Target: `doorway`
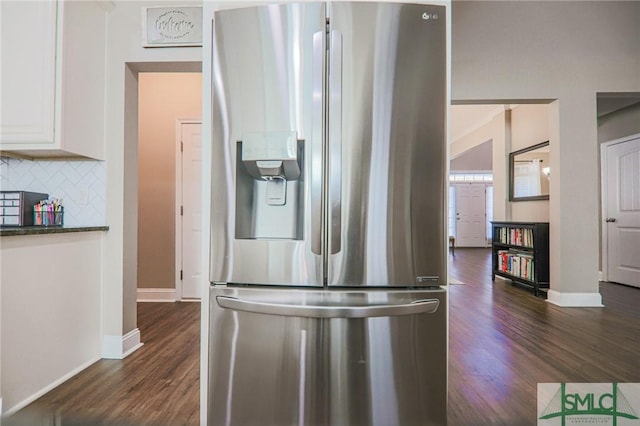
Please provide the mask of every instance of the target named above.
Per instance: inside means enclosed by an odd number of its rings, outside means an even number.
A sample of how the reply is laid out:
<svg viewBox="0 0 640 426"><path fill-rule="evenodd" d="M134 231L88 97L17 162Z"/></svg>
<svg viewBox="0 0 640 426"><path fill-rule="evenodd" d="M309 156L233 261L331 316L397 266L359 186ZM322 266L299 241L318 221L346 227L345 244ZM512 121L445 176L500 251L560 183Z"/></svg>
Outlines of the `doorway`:
<svg viewBox="0 0 640 426"><path fill-rule="evenodd" d="M179 172L176 149L176 120L192 117L199 122L201 116L202 102L202 81L200 72L138 72L138 190L137 301L176 301L183 298L180 277L180 269L177 265L176 254L181 248L176 237L181 221L177 210L181 204L175 201L185 191L176 189L176 177ZM200 186L198 182L196 190L199 194Z"/></svg>
<svg viewBox="0 0 640 426"><path fill-rule="evenodd" d="M603 236L602 240L603 270L603 278L608 281L640 287L640 184L640 133L632 136L605 143L601 147Z"/></svg>
<svg viewBox="0 0 640 426"><path fill-rule="evenodd" d="M493 216L493 185L489 182L468 181L470 182L451 182L449 193L449 234L455 238L455 247L487 247L490 243L490 222ZM490 175L470 175L475 178L482 177L490 178ZM462 178L461 174L454 177Z"/></svg>

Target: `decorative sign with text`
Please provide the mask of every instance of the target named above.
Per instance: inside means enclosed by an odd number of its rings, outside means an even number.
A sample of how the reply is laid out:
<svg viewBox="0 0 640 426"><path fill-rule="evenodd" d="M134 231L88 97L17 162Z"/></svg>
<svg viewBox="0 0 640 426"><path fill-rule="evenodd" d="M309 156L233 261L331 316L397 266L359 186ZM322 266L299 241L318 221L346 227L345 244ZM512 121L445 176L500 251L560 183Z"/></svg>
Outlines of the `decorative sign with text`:
<svg viewBox="0 0 640 426"><path fill-rule="evenodd" d="M175 7L146 7L142 9L142 23L143 27L142 36L143 37L142 44L145 47L165 47L188 46L202 46L202 7L194 6L183 7L179 6Z"/></svg>

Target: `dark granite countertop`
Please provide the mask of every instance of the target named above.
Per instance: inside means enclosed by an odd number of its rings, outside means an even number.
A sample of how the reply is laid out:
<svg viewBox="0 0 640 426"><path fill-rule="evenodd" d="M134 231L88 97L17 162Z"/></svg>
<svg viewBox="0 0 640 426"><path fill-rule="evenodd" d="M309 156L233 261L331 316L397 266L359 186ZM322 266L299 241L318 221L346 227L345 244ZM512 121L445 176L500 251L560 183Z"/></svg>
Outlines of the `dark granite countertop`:
<svg viewBox="0 0 640 426"><path fill-rule="evenodd" d="M107 226L78 226L74 227L54 226L49 227L43 226L30 226L26 227L8 227L0 228L0 237L11 236L32 235L51 234L64 233L81 232L102 231L106 231L110 228Z"/></svg>

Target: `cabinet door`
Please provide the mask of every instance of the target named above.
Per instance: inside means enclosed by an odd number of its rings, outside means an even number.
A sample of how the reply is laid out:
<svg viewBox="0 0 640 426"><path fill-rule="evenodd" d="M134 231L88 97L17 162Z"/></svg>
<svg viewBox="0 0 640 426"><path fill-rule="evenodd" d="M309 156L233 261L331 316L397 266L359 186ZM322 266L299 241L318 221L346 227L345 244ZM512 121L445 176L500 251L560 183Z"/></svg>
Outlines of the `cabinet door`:
<svg viewBox="0 0 640 426"><path fill-rule="evenodd" d="M1 29L0 45L2 69L0 84L2 89L0 123L0 140L3 144L8 143L54 143L55 108L56 36L57 2L49 1L0 1Z"/></svg>

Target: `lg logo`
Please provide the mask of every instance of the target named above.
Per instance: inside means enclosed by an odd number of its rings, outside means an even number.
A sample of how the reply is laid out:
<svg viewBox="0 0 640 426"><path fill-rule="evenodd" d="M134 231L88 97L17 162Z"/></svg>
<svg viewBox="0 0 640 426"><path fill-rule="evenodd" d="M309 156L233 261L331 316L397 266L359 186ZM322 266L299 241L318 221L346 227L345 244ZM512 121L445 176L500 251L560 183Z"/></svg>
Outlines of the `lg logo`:
<svg viewBox="0 0 640 426"><path fill-rule="evenodd" d="M425 20L437 20L439 17L437 13L432 13L424 12L422 15L422 19Z"/></svg>

